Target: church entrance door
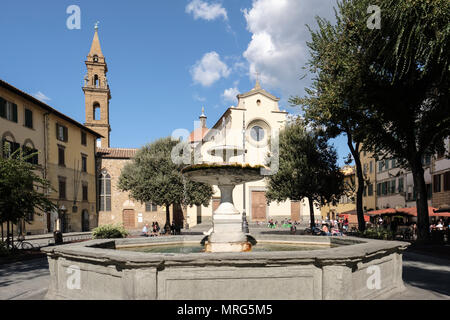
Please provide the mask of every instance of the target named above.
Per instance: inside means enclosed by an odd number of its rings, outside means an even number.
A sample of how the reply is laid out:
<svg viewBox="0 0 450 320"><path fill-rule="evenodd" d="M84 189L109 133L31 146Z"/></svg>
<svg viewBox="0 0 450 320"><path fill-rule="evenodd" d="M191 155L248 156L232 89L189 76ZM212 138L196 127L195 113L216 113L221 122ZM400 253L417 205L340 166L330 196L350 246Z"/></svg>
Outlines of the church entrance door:
<svg viewBox="0 0 450 320"><path fill-rule="evenodd" d="M135 213L134 209L125 209L127 210L123 210L123 224L125 229L134 229L135 227Z"/></svg>
<svg viewBox="0 0 450 320"><path fill-rule="evenodd" d="M300 220L300 201L291 201L291 220L299 222Z"/></svg>
<svg viewBox="0 0 450 320"><path fill-rule="evenodd" d="M252 221L258 221L262 222L266 221L266 208L267 210L266 196L264 191L252 191L251 205L252 211L251 213Z"/></svg>

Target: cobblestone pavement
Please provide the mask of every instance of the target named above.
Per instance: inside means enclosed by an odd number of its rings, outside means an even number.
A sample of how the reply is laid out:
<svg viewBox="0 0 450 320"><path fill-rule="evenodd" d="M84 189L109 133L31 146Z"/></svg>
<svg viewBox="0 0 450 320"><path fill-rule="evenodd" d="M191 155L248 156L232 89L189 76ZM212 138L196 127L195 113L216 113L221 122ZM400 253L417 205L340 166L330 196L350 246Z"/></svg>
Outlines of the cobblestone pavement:
<svg viewBox="0 0 450 320"><path fill-rule="evenodd" d="M392 296L391 299L408 300L414 299L425 300L450 300L450 259L441 258L422 254L412 251L405 251L403 258L403 277L406 289L402 293ZM17 262L0 266L0 300L18 299L23 300L37 300L44 299L49 283L49 275L47 258L40 258L38 259L21 262ZM209 229L208 225L186 230L186 233L201 234ZM255 226L250 228L252 233L283 232L283 230L271 231L265 228Z"/></svg>

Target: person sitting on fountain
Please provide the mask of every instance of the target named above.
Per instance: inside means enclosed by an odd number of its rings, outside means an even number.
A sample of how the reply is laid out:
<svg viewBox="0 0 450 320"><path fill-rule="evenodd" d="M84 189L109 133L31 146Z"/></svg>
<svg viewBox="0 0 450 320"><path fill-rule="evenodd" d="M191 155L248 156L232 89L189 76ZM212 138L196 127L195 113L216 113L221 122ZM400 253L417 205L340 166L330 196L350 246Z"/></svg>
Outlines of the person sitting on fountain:
<svg viewBox="0 0 450 320"><path fill-rule="evenodd" d="M323 235L330 236L331 234L329 231L327 224L323 224L322 229Z"/></svg>
<svg viewBox="0 0 450 320"><path fill-rule="evenodd" d="M149 236L148 231L149 233L148 224L145 224L142 230L141 236L145 236L147 237Z"/></svg>

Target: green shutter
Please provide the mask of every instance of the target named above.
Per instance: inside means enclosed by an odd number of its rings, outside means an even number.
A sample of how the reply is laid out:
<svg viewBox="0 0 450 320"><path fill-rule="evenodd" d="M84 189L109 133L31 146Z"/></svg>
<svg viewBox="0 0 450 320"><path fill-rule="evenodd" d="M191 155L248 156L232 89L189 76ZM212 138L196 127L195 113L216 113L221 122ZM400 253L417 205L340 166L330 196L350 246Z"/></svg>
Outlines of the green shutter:
<svg viewBox="0 0 450 320"><path fill-rule="evenodd" d="M12 105L13 111L13 118L12 120L17 123L18 121L17 105L13 103Z"/></svg>
<svg viewBox="0 0 450 320"><path fill-rule="evenodd" d="M6 100L1 97L0 98L0 117L5 118L6 118Z"/></svg>

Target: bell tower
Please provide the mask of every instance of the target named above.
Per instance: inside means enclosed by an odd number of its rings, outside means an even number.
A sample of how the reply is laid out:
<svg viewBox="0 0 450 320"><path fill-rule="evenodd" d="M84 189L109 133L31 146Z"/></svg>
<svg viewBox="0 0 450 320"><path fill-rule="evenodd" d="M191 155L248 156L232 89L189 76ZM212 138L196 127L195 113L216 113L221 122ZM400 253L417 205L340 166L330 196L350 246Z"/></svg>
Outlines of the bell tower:
<svg viewBox="0 0 450 320"><path fill-rule="evenodd" d="M106 75L108 71L106 62L102 52L98 35L98 22L95 26L95 32L90 51L85 62L87 69L87 73L84 79L84 85L83 89L85 96L85 109L86 121L85 126L95 131L103 136L101 139L101 145L97 144L98 147L106 148L110 148L110 134L111 128L109 122L109 100L111 99L111 95Z"/></svg>

